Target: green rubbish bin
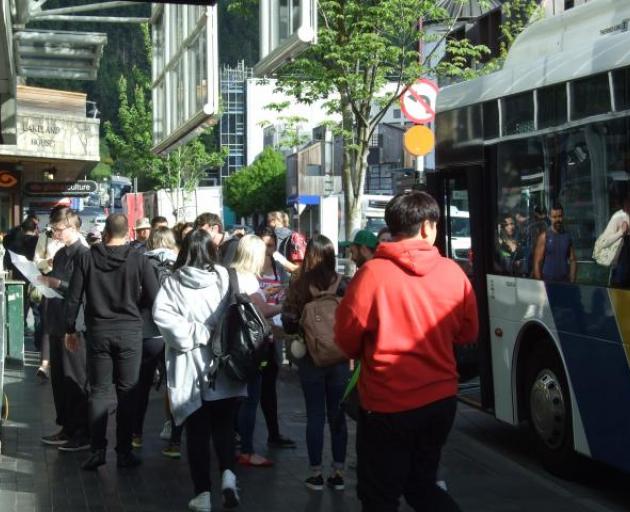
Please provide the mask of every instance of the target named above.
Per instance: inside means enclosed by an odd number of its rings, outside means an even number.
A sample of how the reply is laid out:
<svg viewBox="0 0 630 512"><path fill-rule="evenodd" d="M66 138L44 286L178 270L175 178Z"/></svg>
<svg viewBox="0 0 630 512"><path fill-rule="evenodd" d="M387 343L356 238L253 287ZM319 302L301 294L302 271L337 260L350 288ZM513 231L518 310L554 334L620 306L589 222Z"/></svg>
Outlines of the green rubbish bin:
<svg viewBox="0 0 630 512"><path fill-rule="evenodd" d="M5 322L6 328L5 332L6 354L6 359L22 364L24 363L24 285L23 281L5 281Z"/></svg>

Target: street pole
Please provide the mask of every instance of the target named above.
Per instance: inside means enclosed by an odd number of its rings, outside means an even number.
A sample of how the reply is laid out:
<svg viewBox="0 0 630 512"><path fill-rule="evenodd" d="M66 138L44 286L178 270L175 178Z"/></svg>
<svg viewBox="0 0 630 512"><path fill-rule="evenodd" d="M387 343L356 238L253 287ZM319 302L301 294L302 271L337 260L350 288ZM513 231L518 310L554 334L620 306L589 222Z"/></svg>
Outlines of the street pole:
<svg viewBox="0 0 630 512"><path fill-rule="evenodd" d="M418 156L416 159L416 186L419 188L424 188L425 181L424 170L424 156ZM418 29L419 37L418 44L419 64L422 65L423 63L423 55L424 51L423 44L423 37L422 33L423 27L423 19L421 16L418 21Z"/></svg>

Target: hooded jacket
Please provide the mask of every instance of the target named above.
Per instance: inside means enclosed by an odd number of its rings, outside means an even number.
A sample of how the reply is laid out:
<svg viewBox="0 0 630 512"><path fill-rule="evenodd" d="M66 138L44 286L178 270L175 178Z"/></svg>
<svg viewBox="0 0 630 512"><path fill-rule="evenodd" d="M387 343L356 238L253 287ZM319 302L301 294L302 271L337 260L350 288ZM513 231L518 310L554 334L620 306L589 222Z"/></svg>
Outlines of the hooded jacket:
<svg viewBox="0 0 630 512"><path fill-rule="evenodd" d="M458 377L452 344L474 343L478 334L478 322L476 300L471 284L462 270L455 262L441 256L436 248L424 241L404 240L379 245L374 258L362 266L351 282L336 314L335 341L349 357L361 360L361 372L358 386L361 405L366 410L384 413L400 412L417 408L457 394Z"/></svg>
<svg viewBox="0 0 630 512"><path fill-rule="evenodd" d="M85 294L85 323L88 334L118 333L122 331L142 332L142 319L140 309L141 300L152 304L159 288L158 282L154 271L146 257L128 245L108 246L101 243L93 246L89 250L77 258L70 283L66 306L66 333L75 333L75 322L83 294Z"/></svg>
<svg viewBox="0 0 630 512"><path fill-rule="evenodd" d="M188 416L201 407L203 401L212 401L246 395L246 385L228 379L222 372L218 372L214 388L210 388L208 377L213 361L209 340L226 307L229 282L227 271L224 267L216 265L213 271L204 270L191 267L183 267L177 271L164 282L158 294L153 307L153 318L165 341L167 388L173 416L177 425L181 424Z"/></svg>

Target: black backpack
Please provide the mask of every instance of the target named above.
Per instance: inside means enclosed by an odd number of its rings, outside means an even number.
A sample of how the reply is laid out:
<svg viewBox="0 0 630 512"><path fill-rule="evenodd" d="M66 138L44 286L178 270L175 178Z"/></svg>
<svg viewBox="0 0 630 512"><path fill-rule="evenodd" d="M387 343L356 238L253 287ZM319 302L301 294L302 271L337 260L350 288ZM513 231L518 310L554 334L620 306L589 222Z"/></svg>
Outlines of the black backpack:
<svg viewBox="0 0 630 512"><path fill-rule="evenodd" d="M213 364L210 379L212 387L218 370L224 371L229 378L241 382L247 382L267 359L270 352L269 348L272 341L270 326L253 303L248 295L240 293L236 271L228 268L229 281L228 302L222 320L215 330L212 341L212 348L215 361L219 364Z"/></svg>

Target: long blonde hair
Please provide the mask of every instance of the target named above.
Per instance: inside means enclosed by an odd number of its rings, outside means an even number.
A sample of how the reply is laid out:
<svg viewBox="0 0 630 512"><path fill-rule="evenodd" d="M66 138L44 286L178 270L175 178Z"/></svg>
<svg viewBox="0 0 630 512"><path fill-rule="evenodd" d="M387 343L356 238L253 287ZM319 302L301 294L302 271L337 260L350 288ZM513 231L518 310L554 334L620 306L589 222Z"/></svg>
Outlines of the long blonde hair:
<svg viewBox="0 0 630 512"><path fill-rule="evenodd" d="M245 235L240 240L237 247L234 260L230 266L240 273L252 273L259 276L262 271L265 262L266 252L266 246L263 240L259 237L255 235Z"/></svg>

